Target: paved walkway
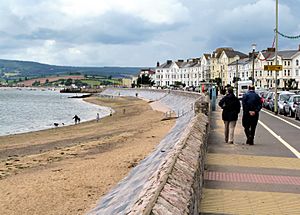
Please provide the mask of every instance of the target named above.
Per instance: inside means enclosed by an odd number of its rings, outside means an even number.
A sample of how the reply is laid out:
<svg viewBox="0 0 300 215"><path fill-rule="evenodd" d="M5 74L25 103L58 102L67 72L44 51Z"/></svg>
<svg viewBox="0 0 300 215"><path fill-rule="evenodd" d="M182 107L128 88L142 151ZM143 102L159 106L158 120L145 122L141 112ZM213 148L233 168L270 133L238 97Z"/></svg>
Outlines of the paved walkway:
<svg viewBox="0 0 300 215"><path fill-rule="evenodd" d="M202 203L201 201L200 210L202 215L221 214L293 214L300 214L300 159L282 156L274 156L266 150L263 137L267 135L265 130L260 127L258 129L254 146L245 145L246 140L241 123L241 115L238 120L235 136L235 144L226 144L224 141L224 125L221 119L221 109L217 108L217 111L212 113L212 119L211 131L208 142L208 152ZM264 153L260 152L264 149Z"/></svg>

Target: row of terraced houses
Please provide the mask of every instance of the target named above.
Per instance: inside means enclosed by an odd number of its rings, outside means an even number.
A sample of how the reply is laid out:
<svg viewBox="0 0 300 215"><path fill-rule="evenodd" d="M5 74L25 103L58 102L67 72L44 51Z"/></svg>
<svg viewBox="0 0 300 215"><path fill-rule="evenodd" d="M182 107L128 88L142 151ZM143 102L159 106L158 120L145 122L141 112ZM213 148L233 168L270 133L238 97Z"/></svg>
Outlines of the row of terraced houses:
<svg viewBox="0 0 300 215"><path fill-rule="evenodd" d="M198 87L204 82L209 82L218 79L223 86L232 85L236 76L241 80L250 80L253 75L254 77L254 82L257 87L266 88L274 88L275 84L275 71L264 71L264 65L275 65L275 49L271 48L248 55L230 48L218 48L211 54L204 54L198 58L193 58L185 60L169 60L161 65L158 61L153 75L152 76L156 86L169 86L176 85L176 82L184 84L190 87ZM297 50L288 50L278 51L278 64L283 66L283 70L277 73L278 85L279 88L285 88L288 82L292 83L293 87L300 87L300 44ZM254 74L253 71L253 64L254 66Z"/></svg>

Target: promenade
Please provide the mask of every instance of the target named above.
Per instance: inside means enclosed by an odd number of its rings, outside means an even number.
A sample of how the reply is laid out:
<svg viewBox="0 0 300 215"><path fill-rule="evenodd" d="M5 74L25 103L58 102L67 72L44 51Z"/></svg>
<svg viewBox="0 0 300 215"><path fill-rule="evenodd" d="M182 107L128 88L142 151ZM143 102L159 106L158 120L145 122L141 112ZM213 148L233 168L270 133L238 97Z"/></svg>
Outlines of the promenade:
<svg viewBox="0 0 300 215"><path fill-rule="evenodd" d="M279 143L261 124L258 124L255 141L255 145L251 146L245 144L246 140L241 122L242 113L240 114L235 133L235 144L228 144L224 142L224 125L221 116L221 109L217 106L217 110L212 112L211 117L211 131L208 141L208 151L206 161L205 180L203 190L203 196L200 209L202 215L219 214L300 214L300 160ZM294 136L300 134L293 132Z"/></svg>

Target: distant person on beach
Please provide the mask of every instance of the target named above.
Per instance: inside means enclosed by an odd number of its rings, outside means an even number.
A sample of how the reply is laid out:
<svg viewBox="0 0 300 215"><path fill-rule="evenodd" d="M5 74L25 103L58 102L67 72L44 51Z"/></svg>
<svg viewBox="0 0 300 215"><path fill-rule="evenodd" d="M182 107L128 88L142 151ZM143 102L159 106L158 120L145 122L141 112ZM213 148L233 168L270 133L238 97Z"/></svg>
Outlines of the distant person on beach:
<svg viewBox="0 0 300 215"><path fill-rule="evenodd" d="M219 105L223 110L222 115L222 120L224 121L225 129L225 142L231 144L233 144L234 138L234 132L238 118L238 113L239 115L241 105L237 97L234 95L232 87L228 87L226 96L225 96L220 100Z"/></svg>
<svg viewBox="0 0 300 215"><path fill-rule="evenodd" d="M100 119L99 113L97 113L96 119L97 123Z"/></svg>
<svg viewBox="0 0 300 215"><path fill-rule="evenodd" d="M80 119L76 114L73 118L75 122L75 124L80 123Z"/></svg>

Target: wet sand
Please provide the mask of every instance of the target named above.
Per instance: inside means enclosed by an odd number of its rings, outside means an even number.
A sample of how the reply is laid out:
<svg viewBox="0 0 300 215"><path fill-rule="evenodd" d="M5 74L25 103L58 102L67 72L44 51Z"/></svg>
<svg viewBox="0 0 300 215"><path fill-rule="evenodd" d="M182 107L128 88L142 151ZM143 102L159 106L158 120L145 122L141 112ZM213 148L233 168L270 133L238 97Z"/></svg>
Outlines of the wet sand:
<svg viewBox="0 0 300 215"><path fill-rule="evenodd" d="M133 98L98 98L92 97L85 100L99 105L111 107L116 111L113 115L102 119L98 123L96 120L75 125L55 128L41 131L0 137L0 214L84 214L94 207L100 198L129 173L130 170L149 154L174 125L175 120L163 120L163 112L154 111L147 102Z"/></svg>

